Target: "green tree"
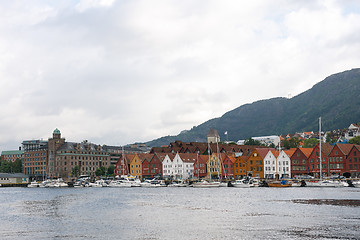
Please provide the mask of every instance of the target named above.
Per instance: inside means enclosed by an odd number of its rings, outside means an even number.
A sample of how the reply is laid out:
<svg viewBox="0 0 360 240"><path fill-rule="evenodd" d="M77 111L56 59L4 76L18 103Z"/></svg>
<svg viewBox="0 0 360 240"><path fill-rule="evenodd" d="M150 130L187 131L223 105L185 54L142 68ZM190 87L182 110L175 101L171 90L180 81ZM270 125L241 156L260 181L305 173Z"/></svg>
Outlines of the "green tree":
<svg viewBox="0 0 360 240"><path fill-rule="evenodd" d="M110 165L108 169L107 170L107 174L109 175L113 175L115 171L115 166L114 165Z"/></svg>
<svg viewBox="0 0 360 240"><path fill-rule="evenodd" d="M355 137L349 140L349 143L352 144L360 145L360 136L356 136L358 137Z"/></svg>
<svg viewBox="0 0 360 240"><path fill-rule="evenodd" d="M1 164L0 168L0 172L7 173L11 173L12 171L12 167L11 162L5 161L4 160Z"/></svg>
<svg viewBox="0 0 360 240"><path fill-rule="evenodd" d="M330 132L326 134L326 142L331 144L336 142L338 140L334 138L332 132L331 134Z"/></svg>
<svg viewBox="0 0 360 240"><path fill-rule="evenodd" d="M304 142L303 148L313 148L318 144L319 140L315 138L310 138L312 139L305 139Z"/></svg>
<svg viewBox="0 0 360 240"><path fill-rule="evenodd" d="M282 143L283 147L286 149L294 148L298 148L300 145L301 141L300 139L296 137L291 137L293 138L283 140Z"/></svg>
<svg viewBox="0 0 360 240"><path fill-rule="evenodd" d="M12 167L12 171L15 173L21 173L22 171L22 163L21 159L16 159L12 164L11 162Z"/></svg>
<svg viewBox="0 0 360 240"><path fill-rule="evenodd" d="M95 172L96 177L97 176L100 176L105 175L106 169L106 168L102 166L98 168L97 168Z"/></svg>
<svg viewBox="0 0 360 240"><path fill-rule="evenodd" d="M77 177L80 175L80 168L77 164L76 166L72 168L72 176Z"/></svg>

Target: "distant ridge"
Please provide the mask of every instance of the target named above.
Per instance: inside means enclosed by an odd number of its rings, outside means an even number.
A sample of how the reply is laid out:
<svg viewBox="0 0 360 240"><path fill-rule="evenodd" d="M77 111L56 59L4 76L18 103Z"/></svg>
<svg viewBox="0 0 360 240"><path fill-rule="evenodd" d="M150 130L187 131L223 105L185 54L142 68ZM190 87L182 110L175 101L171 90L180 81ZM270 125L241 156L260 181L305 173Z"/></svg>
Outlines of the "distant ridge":
<svg viewBox="0 0 360 240"><path fill-rule="evenodd" d="M227 139L235 141L256 136L275 135L316 130L318 127L318 117L322 116L322 122L324 131L336 129L340 129L348 127L352 123L356 123L360 121L360 68L358 68L331 75L315 85L310 89L290 99L279 97L265 100L261 100L250 104L246 104L228 112L219 118L215 118L207 121L195 127L188 131L183 131L179 135L162 137L146 143L149 147L166 145L177 140L185 142L199 141L206 142L206 136L210 128L217 129L222 140ZM224 134L226 130L228 134L226 138Z"/></svg>

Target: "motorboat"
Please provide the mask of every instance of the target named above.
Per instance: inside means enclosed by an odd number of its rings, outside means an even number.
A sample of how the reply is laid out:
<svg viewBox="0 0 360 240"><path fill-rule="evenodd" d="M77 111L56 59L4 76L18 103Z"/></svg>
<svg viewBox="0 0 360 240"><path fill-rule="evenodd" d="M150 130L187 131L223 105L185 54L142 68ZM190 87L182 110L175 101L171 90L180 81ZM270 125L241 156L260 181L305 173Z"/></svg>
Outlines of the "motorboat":
<svg viewBox="0 0 360 240"><path fill-rule="evenodd" d="M55 180L54 183L54 187L68 187L68 184L64 182L62 178L59 178Z"/></svg>
<svg viewBox="0 0 360 240"><path fill-rule="evenodd" d="M28 186L27 184L27 187L32 188L40 187L41 183L40 183L36 181L32 181Z"/></svg>
<svg viewBox="0 0 360 240"><path fill-rule="evenodd" d="M322 180L318 181L307 181L306 184L307 187L344 187L344 186L340 181L326 180Z"/></svg>
<svg viewBox="0 0 360 240"><path fill-rule="evenodd" d="M239 180L235 180L237 181L230 183L234 186L232 187L241 188L246 188L255 187L255 184L253 180L251 179L243 179Z"/></svg>
<svg viewBox="0 0 360 240"><path fill-rule="evenodd" d="M209 188L220 187L220 182L215 181L211 181L201 180L203 181L193 183L193 187L196 188Z"/></svg>
<svg viewBox="0 0 360 240"><path fill-rule="evenodd" d="M154 188L161 187L165 187L167 186L164 180L150 179L152 180L145 180L145 181L140 183L141 187Z"/></svg>
<svg viewBox="0 0 360 240"><path fill-rule="evenodd" d="M132 184L128 181L126 181L118 179L116 180L112 180L108 185L108 187L124 188L128 188L132 187Z"/></svg>

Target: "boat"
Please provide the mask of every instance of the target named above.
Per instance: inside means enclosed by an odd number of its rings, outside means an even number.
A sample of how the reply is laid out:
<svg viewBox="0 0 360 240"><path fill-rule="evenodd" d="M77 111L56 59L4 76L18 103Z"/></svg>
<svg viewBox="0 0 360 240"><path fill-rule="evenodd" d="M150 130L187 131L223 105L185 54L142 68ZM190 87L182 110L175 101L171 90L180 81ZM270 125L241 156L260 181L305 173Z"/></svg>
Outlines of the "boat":
<svg viewBox="0 0 360 240"><path fill-rule="evenodd" d="M98 180L93 183L89 183L85 186L90 187L106 187L108 186L106 182L103 180Z"/></svg>
<svg viewBox="0 0 360 240"><path fill-rule="evenodd" d="M268 182L267 185L268 183L268 187L292 187L292 184L288 182L290 181L285 180L282 180L280 181Z"/></svg>
<svg viewBox="0 0 360 240"><path fill-rule="evenodd" d="M36 181L32 181L28 186L27 184L27 187L32 188L40 187L41 184Z"/></svg>
<svg viewBox="0 0 360 240"><path fill-rule="evenodd" d="M180 182L174 182L176 181L172 182L166 186L171 187L187 187L188 185L188 184L182 181Z"/></svg>
<svg viewBox="0 0 360 240"><path fill-rule="evenodd" d="M306 182L306 186L309 187L344 187L344 186L341 182L337 181L327 180L321 180L317 181L310 181Z"/></svg>
<svg viewBox="0 0 360 240"><path fill-rule="evenodd" d="M130 188L131 187L131 183L129 182L118 179L119 180L112 180L108 185L108 187L126 188Z"/></svg>
<svg viewBox="0 0 360 240"><path fill-rule="evenodd" d="M68 184L64 182L62 178L59 178L55 180L54 183L54 187L68 187Z"/></svg>
<svg viewBox="0 0 360 240"><path fill-rule="evenodd" d="M257 186L255 184L255 183L253 179L245 178L240 180L236 180L236 181L231 183L233 187L240 188L248 188Z"/></svg>
<svg viewBox="0 0 360 240"><path fill-rule="evenodd" d="M352 181L352 185L356 188L360 188L360 180L356 181Z"/></svg>
<svg viewBox="0 0 360 240"><path fill-rule="evenodd" d="M149 180L145 180L145 181L140 183L140 186L143 187L150 188L165 187L167 186L165 182L166 181L154 179L147 179Z"/></svg>
<svg viewBox="0 0 360 240"><path fill-rule="evenodd" d="M215 181L211 181L201 180L203 181L193 183L193 187L196 188L209 188L220 187L220 184L222 183Z"/></svg>

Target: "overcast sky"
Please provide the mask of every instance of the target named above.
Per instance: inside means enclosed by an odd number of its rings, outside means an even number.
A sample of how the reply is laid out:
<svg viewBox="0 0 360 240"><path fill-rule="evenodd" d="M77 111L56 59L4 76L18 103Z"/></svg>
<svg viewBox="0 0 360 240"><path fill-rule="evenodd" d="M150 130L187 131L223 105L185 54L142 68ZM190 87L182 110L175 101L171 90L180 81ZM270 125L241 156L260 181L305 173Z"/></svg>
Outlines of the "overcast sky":
<svg viewBox="0 0 360 240"><path fill-rule="evenodd" d="M97 144L118 145L151 140L165 135L177 135L180 131L191 128L244 104L263 99L294 96L308 89L331 74L360 67L360 1L257 0L245 1L178 0L174 1L139 0L119 1L105 0L31 1L0 1L0 150L16 150L23 140L49 138L56 127L68 141L81 141L85 139Z"/></svg>

